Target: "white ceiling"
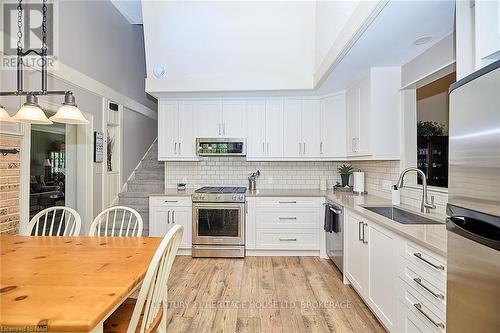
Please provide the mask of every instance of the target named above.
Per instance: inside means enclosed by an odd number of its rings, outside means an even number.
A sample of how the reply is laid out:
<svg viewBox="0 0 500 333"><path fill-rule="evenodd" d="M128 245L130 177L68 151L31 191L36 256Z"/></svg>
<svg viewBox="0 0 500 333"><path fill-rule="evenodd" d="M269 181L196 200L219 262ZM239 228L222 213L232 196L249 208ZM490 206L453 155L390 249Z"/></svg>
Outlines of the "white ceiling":
<svg viewBox="0 0 500 333"><path fill-rule="evenodd" d="M455 1L414 1L392 0L384 9L356 43L339 65L335 68L319 89L318 93L337 91L345 88L350 84L366 75L370 67L377 66L400 66L408 62L454 31L454 21ZM433 36L432 40L428 43L421 45L415 45L413 41L422 36Z"/></svg>
<svg viewBox="0 0 500 333"><path fill-rule="evenodd" d="M110 0L112 3L120 12L127 20L131 24L143 24L142 9L142 5L141 0Z"/></svg>

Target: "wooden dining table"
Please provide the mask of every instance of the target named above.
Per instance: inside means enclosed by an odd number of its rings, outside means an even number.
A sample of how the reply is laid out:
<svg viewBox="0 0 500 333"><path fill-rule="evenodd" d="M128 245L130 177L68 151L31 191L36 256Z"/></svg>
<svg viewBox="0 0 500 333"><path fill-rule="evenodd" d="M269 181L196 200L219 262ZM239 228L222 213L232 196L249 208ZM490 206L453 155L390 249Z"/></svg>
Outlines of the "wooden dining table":
<svg viewBox="0 0 500 333"><path fill-rule="evenodd" d="M138 237L42 237L0 236L0 329L20 332L40 331L61 332L102 332L104 320L126 299L140 286L152 258L162 238Z"/></svg>

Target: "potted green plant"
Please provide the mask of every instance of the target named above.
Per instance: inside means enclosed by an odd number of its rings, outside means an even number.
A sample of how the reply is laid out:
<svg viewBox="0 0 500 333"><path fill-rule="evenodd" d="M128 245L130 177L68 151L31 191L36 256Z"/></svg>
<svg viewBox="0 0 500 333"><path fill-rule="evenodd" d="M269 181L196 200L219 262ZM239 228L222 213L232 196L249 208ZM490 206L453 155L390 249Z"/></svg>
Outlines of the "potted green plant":
<svg viewBox="0 0 500 333"><path fill-rule="evenodd" d="M339 174L341 175L342 187L344 187L348 186L349 180L350 175L353 173L353 167L350 165L346 165L344 164L340 166L339 165L338 170Z"/></svg>

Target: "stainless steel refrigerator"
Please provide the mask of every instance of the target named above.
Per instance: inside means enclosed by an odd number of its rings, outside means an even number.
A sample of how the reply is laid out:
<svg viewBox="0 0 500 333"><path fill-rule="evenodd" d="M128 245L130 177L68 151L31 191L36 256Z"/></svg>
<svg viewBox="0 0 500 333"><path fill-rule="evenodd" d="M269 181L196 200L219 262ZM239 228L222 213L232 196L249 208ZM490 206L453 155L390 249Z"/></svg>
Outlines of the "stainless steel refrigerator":
<svg viewBox="0 0 500 333"><path fill-rule="evenodd" d="M447 286L447 332L468 332L500 332L500 60L490 65L453 84L450 88L449 169L449 202L447 208L448 251L447 256L448 265Z"/></svg>

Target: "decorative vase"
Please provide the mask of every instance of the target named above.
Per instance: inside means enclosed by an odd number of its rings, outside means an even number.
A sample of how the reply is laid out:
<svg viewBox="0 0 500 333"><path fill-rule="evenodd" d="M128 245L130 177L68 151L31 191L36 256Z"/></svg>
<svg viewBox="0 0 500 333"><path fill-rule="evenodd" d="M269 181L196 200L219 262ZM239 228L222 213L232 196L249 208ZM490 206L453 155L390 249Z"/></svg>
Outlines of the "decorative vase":
<svg viewBox="0 0 500 333"><path fill-rule="evenodd" d="M348 186L349 182L350 175L348 174L341 174L342 187L344 187Z"/></svg>

